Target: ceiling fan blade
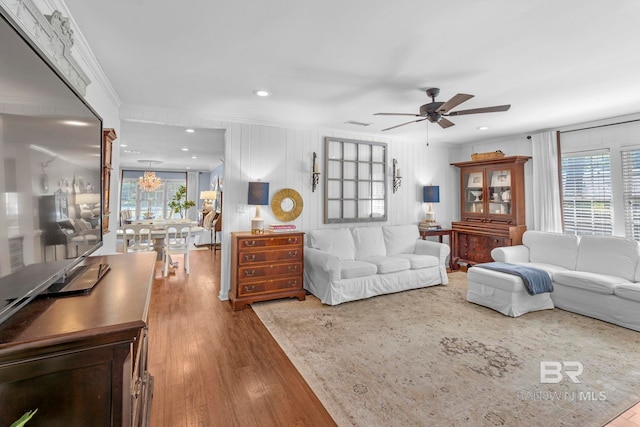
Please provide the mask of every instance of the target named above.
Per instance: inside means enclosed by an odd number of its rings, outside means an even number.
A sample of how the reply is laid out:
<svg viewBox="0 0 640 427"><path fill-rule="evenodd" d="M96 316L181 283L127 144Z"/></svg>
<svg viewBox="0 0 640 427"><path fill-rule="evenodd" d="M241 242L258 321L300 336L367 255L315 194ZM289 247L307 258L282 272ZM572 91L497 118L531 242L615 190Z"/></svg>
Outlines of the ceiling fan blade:
<svg viewBox="0 0 640 427"><path fill-rule="evenodd" d="M427 120L427 118L423 118L421 119L415 120L404 123L391 127L384 129L381 130L384 131L385 131L400 127L405 125L422 121Z"/></svg>
<svg viewBox="0 0 640 427"><path fill-rule="evenodd" d="M474 97L474 95L464 94L457 94L447 101L438 108L437 107L436 112L447 112L464 102Z"/></svg>
<svg viewBox="0 0 640 427"><path fill-rule="evenodd" d="M420 114L410 113L374 113L374 115L379 115L398 116L414 116L418 117L422 116Z"/></svg>
<svg viewBox="0 0 640 427"><path fill-rule="evenodd" d="M472 114L483 113L496 112L500 112L509 110L510 105L502 105L500 106L486 107L473 109L463 110L448 113L447 116L454 116Z"/></svg>
<svg viewBox="0 0 640 427"><path fill-rule="evenodd" d="M443 117L441 117L438 121L437 123L444 129L455 125L454 123Z"/></svg>

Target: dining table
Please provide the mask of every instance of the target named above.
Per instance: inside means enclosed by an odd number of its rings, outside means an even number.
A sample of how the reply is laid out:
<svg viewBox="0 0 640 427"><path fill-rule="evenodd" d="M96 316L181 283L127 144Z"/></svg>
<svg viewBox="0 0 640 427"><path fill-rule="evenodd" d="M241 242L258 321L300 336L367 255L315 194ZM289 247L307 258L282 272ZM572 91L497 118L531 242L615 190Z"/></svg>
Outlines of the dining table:
<svg viewBox="0 0 640 427"><path fill-rule="evenodd" d="M167 224L176 225L191 226L191 237L193 238L205 229L199 225L197 221L155 220L143 220L137 221L133 220L131 224L142 224L149 225L151 232L151 237L154 242L153 247L157 254L157 260L162 260L162 249L164 245L164 240L166 236L166 232ZM123 239L123 252L126 253L126 249L129 245L130 239L134 234L130 231L125 233L126 226L120 226L117 231L118 236Z"/></svg>

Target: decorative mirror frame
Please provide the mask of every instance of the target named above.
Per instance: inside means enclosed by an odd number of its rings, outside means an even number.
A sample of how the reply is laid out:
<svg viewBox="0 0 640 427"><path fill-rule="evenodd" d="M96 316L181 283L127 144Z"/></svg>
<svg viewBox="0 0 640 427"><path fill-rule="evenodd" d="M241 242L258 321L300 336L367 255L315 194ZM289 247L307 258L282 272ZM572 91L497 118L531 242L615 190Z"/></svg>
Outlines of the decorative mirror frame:
<svg viewBox="0 0 640 427"><path fill-rule="evenodd" d="M295 220L301 213L303 209L303 201L301 195L295 190L290 188L286 188L280 190L274 194L271 203L272 212L277 219L283 222L289 222ZM284 210L282 205L286 200L290 200L294 204L290 210Z"/></svg>
<svg viewBox="0 0 640 427"><path fill-rule="evenodd" d="M330 137L326 137L324 142L325 148L324 223L381 222L387 221L387 144L380 142L364 141Z"/></svg>

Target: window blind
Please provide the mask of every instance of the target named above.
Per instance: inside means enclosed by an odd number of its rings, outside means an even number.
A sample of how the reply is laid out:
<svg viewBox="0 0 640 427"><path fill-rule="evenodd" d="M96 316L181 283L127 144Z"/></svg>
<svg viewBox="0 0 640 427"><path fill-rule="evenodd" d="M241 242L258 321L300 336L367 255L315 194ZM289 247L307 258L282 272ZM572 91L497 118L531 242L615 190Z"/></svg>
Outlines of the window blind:
<svg viewBox="0 0 640 427"><path fill-rule="evenodd" d="M623 189L623 198L625 210L625 229L626 237L631 238L636 240L640 240L640 149L634 149L632 150L625 150L621 151L622 161Z"/></svg>
<svg viewBox="0 0 640 427"><path fill-rule="evenodd" d="M610 155L608 150L598 150L562 154L563 213L565 228L565 233L577 235L612 235L613 231L612 216L612 205Z"/></svg>

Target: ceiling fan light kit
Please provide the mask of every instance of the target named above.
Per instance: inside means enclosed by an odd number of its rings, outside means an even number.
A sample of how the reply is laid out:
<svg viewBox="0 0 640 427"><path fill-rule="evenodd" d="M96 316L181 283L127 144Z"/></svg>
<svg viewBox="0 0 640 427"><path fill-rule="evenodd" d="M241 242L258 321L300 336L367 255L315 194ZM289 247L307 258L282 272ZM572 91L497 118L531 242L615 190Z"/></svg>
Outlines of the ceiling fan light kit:
<svg viewBox="0 0 640 427"><path fill-rule="evenodd" d="M439 88L430 88L425 90L427 95L431 98L432 102L420 106L419 110L419 114L405 113L376 113L373 115L412 116L421 118L387 128L381 131L385 131L393 129L409 124L427 120L432 123L437 123L444 129L456 125L444 116L454 116L483 113L507 111L511 105L504 105L463 110L452 112L452 109L474 97L474 95L466 94L457 94L445 102L436 102L435 98L440 94Z"/></svg>

